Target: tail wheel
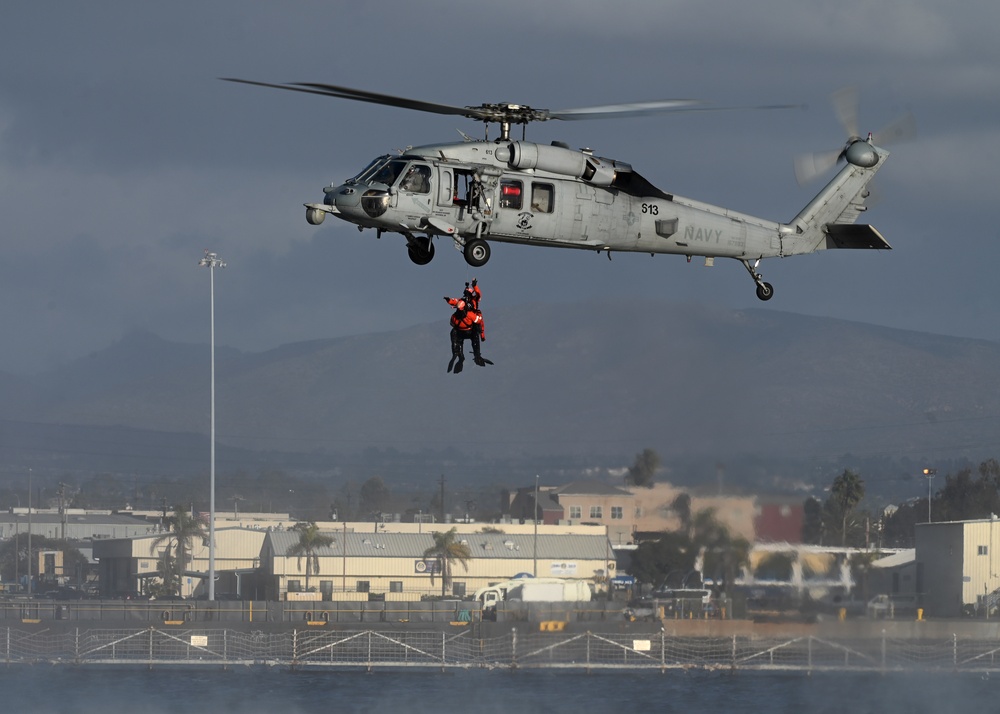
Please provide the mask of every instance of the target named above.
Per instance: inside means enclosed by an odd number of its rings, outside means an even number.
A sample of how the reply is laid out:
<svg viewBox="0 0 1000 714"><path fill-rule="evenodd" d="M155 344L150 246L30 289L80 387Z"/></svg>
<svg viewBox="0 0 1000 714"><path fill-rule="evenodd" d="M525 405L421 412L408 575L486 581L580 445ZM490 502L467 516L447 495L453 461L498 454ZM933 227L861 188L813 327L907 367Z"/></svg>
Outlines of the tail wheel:
<svg viewBox="0 0 1000 714"><path fill-rule="evenodd" d="M770 300L774 293L772 285L766 282L761 282L756 289L756 296L762 301Z"/></svg>
<svg viewBox="0 0 1000 714"><path fill-rule="evenodd" d="M481 267L487 263L491 255L491 250L488 243L484 240L477 238L467 242L464 248L464 256L467 263L473 267Z"/></svg>

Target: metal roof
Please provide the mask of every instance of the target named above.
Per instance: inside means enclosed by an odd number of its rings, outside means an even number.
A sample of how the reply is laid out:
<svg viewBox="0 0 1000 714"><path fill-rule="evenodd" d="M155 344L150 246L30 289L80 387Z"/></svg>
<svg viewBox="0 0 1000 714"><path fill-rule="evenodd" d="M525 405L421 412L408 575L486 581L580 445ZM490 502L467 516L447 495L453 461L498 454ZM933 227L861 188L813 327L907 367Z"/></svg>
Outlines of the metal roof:
<svg viewBox="0 0 1000 714"><path fill-rule="evenodd" d="M317 549L316 554L320 557L392 557L421 558L427 550L434 546L433 534L334 532L323 533L334 538L332 546ZM583 559L602 560L613 555L612 546L605 535L564 535L538 534L537 539L537 557L544 559ZM468 544L472 558L522 559L534 557L535 536L531 534L476 533L470 534L458 533L455 540ZM270 531L266 537L276 555L286 554L290 548L299 542L299 532L292 530Z"/></svg>
<svg viewBox="0 0 1000 714"><path fill-rule="evenodd" d="M145 519L122 515L112 514L99 515L87 514L78 514L68 513L65 518L66 525L82 524L95 525L117 525L153 527L153 523ZM56 513L35 513L31 514L30 519L33 524L42 524L61 525L64 517ZM28 513L20 513L0 512L0 524L10 523L25 524L29 521Z"/></svg>

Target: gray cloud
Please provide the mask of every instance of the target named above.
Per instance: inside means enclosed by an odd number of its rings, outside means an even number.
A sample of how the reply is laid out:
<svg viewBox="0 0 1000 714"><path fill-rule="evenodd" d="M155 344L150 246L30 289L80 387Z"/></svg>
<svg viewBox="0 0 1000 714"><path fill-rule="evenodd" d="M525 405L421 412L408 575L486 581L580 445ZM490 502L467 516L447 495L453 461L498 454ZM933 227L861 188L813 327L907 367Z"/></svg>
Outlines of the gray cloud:
<svg viewBox="0 0 1000 714"><path fill-rule="evenodd" d="M881 200L867 215L896 249L885 255L843 253L765 262L761 267L778 292L768 308L997 340L994 312L1000 240L994 221L1000 52L992 38L1000 10L992 3L850 2L819 8L792 2L530 2L518 0L499 8L447 2L356 4L294 0L279 7L222 0L149 5L117 2L51 8L39 3L8 2L0 32L0 328L5 336L0 370L34 371L103 347L129 327L141 327L172 339L204 342L207 332L207 276L195 266L203 248L217 250L231 264L216 284L220 342L256 351L288 342L444 320L439 299L472 275L460 256L442 243L435 263L420 269L409 263L398 237L380 240L337 221L317 229L304 223L301 203L319 198L323 184L348 177L380 152L482 132L474 122L218 82L220 75L273 81L325 81L453 104L512 101L553 108L674 97L698 97L723 105L789 102L806 104L804 111L727 113L531 126L529 139L561 139L624 160L664 189L776 220L790 219L818 188L795 186L790 165L795 153L836 147L844 138L826 100L832 91L851 82L861 88L863 129L877 129L906 109L917 114L919 138L897 148L877 182ZM742 307L758 304L740 266L722 261L712 270L672 258L622 255L610 263L591 254L496 245L493 261L479 272L487 292L484 308L543 299L635 296Z"/></svg>

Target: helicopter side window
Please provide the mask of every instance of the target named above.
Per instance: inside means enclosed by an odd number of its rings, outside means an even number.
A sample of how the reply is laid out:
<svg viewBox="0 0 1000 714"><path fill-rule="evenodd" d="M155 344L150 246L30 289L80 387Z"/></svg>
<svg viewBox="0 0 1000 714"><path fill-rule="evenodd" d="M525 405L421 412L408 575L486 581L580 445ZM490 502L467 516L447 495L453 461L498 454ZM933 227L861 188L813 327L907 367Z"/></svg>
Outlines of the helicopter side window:
<svg viewBox="0 0 1000 714"><path fill-rule="evenodd" d="M452 205L455 201L455 188L453 185L453 170L441 168L438 173L438 196L437 203L441 206L447 206Z"/></svg>
<svg viewBox="0 0 1000 714"><path fill-rule="evenodd" d="M389 186L393 185L406 165L406 161L396 160L388 162L377 171L371 179L371 183L381 183Z"/></svg>
<svg viewBox="0 0 1000 714"><path fill-rule="evenodd" d="M553 212L553 205L554 187L550 184L546 184L532 183L531 206L531 211L537 213L549 213Z"/></svg>
<svg viewBox="0 0 1000 714"><path fill-rule="evenodd" d="M511 180L502 180L500 184L500 208L521 209L522 205L522 196L523 190L521 181Z"/></svg>
<svg viewBox="0 0 1000 714"><path fill-rule="evenodd" d="M400 186L401 190L416 193L429 193L430 189L430 176L431 172L429 166L417 164L411 167L401 182Z"/></svg>

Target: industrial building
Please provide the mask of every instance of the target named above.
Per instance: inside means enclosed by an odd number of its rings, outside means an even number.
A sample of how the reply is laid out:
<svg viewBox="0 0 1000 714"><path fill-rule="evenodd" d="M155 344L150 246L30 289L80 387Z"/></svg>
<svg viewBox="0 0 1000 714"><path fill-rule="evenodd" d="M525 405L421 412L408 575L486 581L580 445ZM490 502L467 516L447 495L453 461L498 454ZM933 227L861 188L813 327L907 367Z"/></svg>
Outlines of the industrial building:
<svg viewBox="0 0 1000 714"><path fill-rule="evenodd" d="M442 594L440 562L424 555L436 544L432 533L405 533L344 531L329 533L335 539L330 546L317 549L318 572L306 573L306 559L286 555L299 539L297 531L268 531L261 552L262 574L267 599L365 600L372 599L410 601ZM524 573L532 575L587 580L603 590L608 575L614 576L615 561L613 549L602 527L588 534L519 533L475 532L456 534L456 541L467 546L470 556L465 564L453 560L451 586L443 593L449 597L470 597L479 588Z"/></svg>
<svg viewBox="0 0 1000 714"><path fill-rule="evenodd" d="M479 588L523 573L588 580L602 590L607 579L615 574L615 556L604 527L501 524L494 526L471 524L438 525L401 523L323 523L320 530L334 540L330 546L317 548L312 559L287 554L299 542L300 532L289 527L216 527L216 594L258 599L338 600L354 601L374 599L412 601L442 593L440 563L425 553L434 546L434 533L455 527L457 541L468 546L470 557L465 565L455 561L452 570L453 582L445 594L451 597L470 596ZM99 561L100 593L108 597L147 592L149 580L158 577L158 562L163 549L175 547L167 531L127 538L98 540L94 544L94 557ZM209 552L207 538L192 542L181 592L186 597L205 595ZM309 565L313 560L318 566L315 571Z"/></svg>
<svg viewBox="0 0 1000 714"><path fill-rule="evenodd" d="M990 615L996 610L1000 585L1000 563L995 562L1000 551L1000 521L995 517L989 519L918 524L915 530L916 588L918 594L922 593L922 602L926 615L933 617L956 617L975 614Z"/></svg>

